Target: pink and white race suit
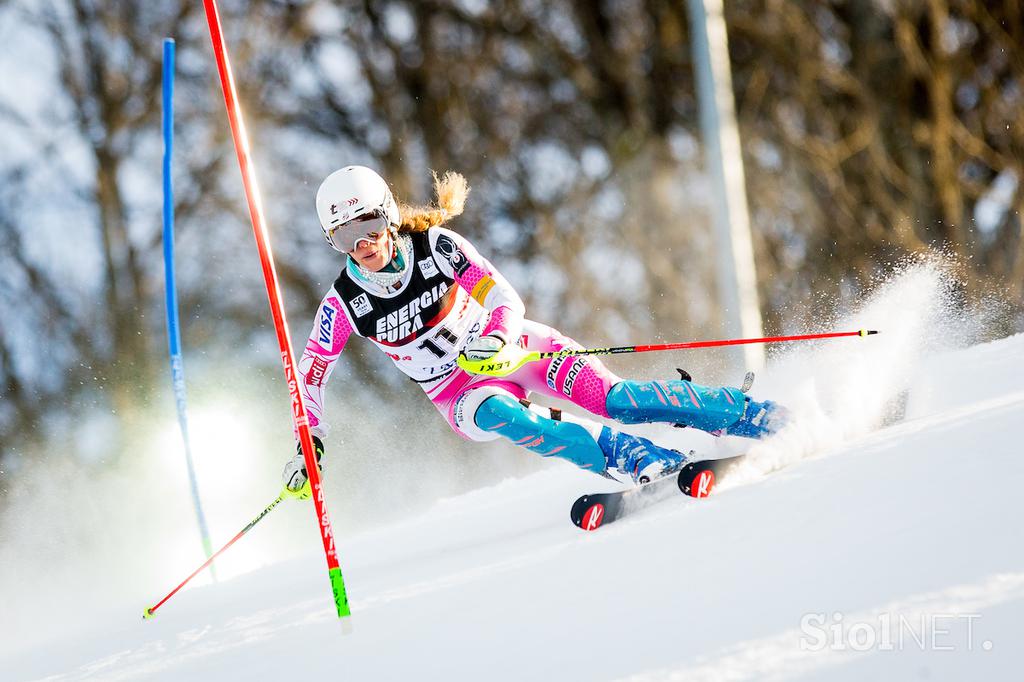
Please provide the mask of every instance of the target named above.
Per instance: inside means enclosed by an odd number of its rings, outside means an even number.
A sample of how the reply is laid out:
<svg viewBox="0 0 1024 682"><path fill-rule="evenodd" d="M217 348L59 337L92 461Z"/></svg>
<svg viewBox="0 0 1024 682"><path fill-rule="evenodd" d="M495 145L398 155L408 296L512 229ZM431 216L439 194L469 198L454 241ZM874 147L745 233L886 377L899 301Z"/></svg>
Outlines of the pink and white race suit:
<svg viewBox="0 0 1024 682"><path fill-rule="evenodd" d="M299 363L302 389L313 431L324 437L327 429L324 423L324 388L351 333L366 337L388 355L400 370L417 382L459 435L477 441L497 439L497 433L480 430L473 421L476 410L487 397L506 392L521 400L532 392L565 398L597 415L607 417L606 397L611 387L620 380L594 357L561 358L528 363L511 375L501 378L468 374L456 365L459 352L480 335L498 335L508 343L517 343L530 350L552 351L580 345L546 325L523 319L525 305L510 284L466 239L447 229L436 227L412 235L412 257L401 279L390 288L377 285L343 270L320 304L315 323Z"/></svg>

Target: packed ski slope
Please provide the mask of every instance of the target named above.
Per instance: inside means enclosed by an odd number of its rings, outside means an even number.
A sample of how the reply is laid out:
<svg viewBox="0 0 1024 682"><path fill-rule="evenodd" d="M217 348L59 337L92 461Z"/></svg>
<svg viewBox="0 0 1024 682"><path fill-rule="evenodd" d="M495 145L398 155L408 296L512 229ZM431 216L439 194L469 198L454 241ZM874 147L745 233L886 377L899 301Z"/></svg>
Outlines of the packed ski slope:
<svg viewBox="0 0 1024 682"><path fill-rule="evenodd" d="M144 603L117 603L91 614L92 625L29 647L5 650L0 669L3 680L68 679L226 680L231 679L464 680L659 680L866 679L1019 680L1024 654L1018 644L1024 612L1024 545L1018 525L1024 516L1024 461L1020 447L1024 410L1024 334L956 351L934 348L921 342L936 326L921 309L929 304L929 287L904 283L858 312L863 324L882 328L884 334L841 349L824 344L777 359L753 391L782 393L800 418L793 428L752 449L752 464L709 500L671 499L591 534L569 523L568 508L576 495L613 486L556 461L538 473L446 500L414 518L339 542L351 602L355 633L344 637L331 607L324 558L317 553L180 593L149 622L140 620ZM317 535L307 508L295 502L265 524L289 524L317 549ZM717 456L737 448L698 440ZM3 629L21 627L4 616Z"/></svg>

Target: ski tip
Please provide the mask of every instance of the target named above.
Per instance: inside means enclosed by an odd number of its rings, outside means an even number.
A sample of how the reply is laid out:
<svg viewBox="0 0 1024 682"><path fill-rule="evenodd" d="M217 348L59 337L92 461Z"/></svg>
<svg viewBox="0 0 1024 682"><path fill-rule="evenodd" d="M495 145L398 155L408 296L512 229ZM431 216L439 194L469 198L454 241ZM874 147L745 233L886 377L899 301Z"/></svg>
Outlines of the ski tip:
<svg viewBox="0 0 1024 682"><path fill-rule="evenodd" d="M699 499L708 497L712 492L717 481L713 465L707 464L716 460L705 460L692 463L681 471L677 480L680 491L686 495Z"/></svg>
<svg viewBox="0 0 1024 682"><path fill-rule="evenodd" d="M717 459L700 460L687 464L678 474L677 483L681 492L691 497L700 498L708 497L714 490L721 478L728 475L745 459L746 454Z"/></svg>
<svg viewBox="0 0 1024 682"><path fill-rule="evenodd" d="M603 523L605 515L605 508L603 504L599 503L595 503L587 508L581 518L579 526L584 530L589 531L597 530Z"/></svg>
<svg viewBox="0 0 1024 682"><path fill-rule="evenodd" d="M570 511L570 518L574 525L584 530L593 531L600 527L606 520L607 512L603 496L597 495L584 495L576 500Z"/></svg>
<svg viewBox="0 0 1024 682"><path fill-rule="evenodd" d="M354 628L351 616L347 616L340 619L340 623L341 631L343 636L351 636L354 632Z"/></svg>
<svg viewBox="0 0 1024 682"><path fill-rule="evenodd" d="M715 475L712 470L708 469L701 472L694 480L692 485L690 494L696 498L704 498L710 495L715 484Z"/></svg>

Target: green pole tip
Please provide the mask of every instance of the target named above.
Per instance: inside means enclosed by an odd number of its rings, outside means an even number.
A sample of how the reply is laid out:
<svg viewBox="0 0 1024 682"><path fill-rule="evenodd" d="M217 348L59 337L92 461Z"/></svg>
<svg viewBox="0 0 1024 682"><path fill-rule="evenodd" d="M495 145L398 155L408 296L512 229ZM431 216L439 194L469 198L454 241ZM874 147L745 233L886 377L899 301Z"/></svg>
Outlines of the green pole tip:
<svg viewBox="0 0 1024 682"><path fill-rule="evenodd" d="M354 634L354 629L352 620L352 616L347 616L340 619L341 629L343 636L348 636Z"/></svg>
<svg viewBox="0 0 1024 682"><path fill-rule="evenodd" d="M153 612L151 608L147 608L144 610L143 619L146 620L151 619L153 618L155 614Z"/></svg>

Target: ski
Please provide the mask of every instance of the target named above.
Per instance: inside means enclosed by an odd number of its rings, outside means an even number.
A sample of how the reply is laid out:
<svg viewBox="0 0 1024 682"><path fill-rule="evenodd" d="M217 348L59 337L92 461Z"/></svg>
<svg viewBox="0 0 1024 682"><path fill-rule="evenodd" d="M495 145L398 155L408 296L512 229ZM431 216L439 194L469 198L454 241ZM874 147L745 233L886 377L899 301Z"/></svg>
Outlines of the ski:
<svg viewBox="0 0 1024 682"><path fill-rule="evenodd" d="M699 498L707 497L712 491L715 485L732 471L740 463L745 459L746 455L742 454L725 458L692 462L684 466L676 476L678 488L681 492L692 497Z"/></svg>
<svg viewBox="0 0 1024 682"><path fill-rule="evenodd" d="M702 460L686 464L680 471L639 486L616 492L587 494L578 498L572 506L570 516L573 523L583 530L592 531L625 516L682 492L693 497L701 498L709 495L716 484L734 468L746 455L739 455L715 460Z"/></svg>
<svg viewBox="0 0 1024 682"><path fill-rule="evenodd" d="M673 473L650 482L625 490L607 493L586 494L578 498L572 506L570 515L574 524L584 530L592 531L629 513L646 507L668 497L678 494L678 487L676 483L676 474Z"/></svg>

